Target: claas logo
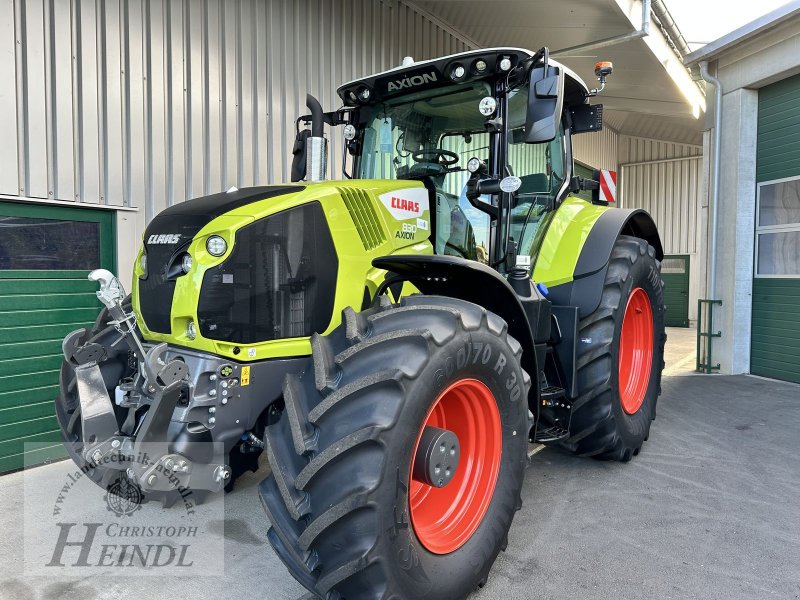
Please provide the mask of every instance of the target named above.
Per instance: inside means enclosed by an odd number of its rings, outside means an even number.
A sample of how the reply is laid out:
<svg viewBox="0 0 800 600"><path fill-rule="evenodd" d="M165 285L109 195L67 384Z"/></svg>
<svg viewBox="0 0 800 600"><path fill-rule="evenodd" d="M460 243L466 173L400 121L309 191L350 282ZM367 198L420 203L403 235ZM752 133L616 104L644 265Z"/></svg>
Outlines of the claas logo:
<svg viewBox="0 0 800 600"><path fill-rule="evenodd" d="M420 212L418 202L408 200L396 197L392 197L390 205L393 208L407 211L416 214Z"/></svg>

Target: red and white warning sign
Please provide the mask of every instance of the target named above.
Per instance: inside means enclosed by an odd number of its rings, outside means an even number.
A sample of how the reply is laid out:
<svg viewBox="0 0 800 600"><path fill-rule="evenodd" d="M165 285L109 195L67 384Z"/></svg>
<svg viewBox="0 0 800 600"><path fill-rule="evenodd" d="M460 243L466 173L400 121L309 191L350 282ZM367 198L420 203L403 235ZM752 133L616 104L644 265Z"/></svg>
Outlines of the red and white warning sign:
<svg viewBox="0 0 800 600"><path fill-rule="evenodd" d="M617 189L617 172L609 170L599 170L599 200L603 202L614 203L616 202Z"/></svg>

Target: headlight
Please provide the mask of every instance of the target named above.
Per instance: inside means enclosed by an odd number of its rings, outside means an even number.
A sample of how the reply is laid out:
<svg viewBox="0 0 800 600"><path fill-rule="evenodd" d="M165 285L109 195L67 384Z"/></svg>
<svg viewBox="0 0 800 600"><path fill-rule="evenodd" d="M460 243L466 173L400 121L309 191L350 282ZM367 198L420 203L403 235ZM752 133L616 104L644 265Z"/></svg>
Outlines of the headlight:
<svg viewBox="0 0 800 600"><path fill-rule="evenodd" d="M189 321L187 324L186 330L186 334L187 336L190 340L194 340L196 337L196 327L194 321Z"/></svg>
<svg viewBox="0 0 800 600"><path fill-rule="evenodd" d="M207 239L206 246L207 251L213 256L221 256L226 253L227 247L227 243L222 237L214 235L215 236L211 236Z"/></svg>
<svg viewBox="0 0 800 600"><path fill-rule="evenodd" d="M466 73L466 70L464 66L459 64L453 67L451 71L451 79L458 80L464 77Z"/></svg>
<svg viewBox="0 0 800 600"><path fill-rule="evenodd" d="M142 277L146 277L147 275L147 257L146 253L143 253L140 258L140 268L142 272Z"/></svg>
<svg viewBox="0 0 800 600"><path fill-rule="evenodd" d="M467 169L470 173L474 173L480 170L483 165L482 161L476 157L469 158L467 165Z"/></svg>
<svg viewBox="0 0 800 600"><path fill-rule="evenodd" d="M192 259L191 255L187 253L183 255L181 262L181 266L184 273L188 273L192 267Z"/></svg>

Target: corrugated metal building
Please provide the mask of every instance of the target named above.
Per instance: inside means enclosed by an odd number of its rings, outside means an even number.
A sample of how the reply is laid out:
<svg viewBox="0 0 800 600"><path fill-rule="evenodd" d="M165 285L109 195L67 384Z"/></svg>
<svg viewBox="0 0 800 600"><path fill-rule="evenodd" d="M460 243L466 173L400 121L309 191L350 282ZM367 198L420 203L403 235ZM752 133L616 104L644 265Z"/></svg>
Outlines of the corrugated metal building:
<svg viewBox="0 0 800 600"><path fill-rule="evenodd" d="M117 271L124 282L131 279L133 261L146 223L161 210L179 201L225 189L287 180L297 115L304 114L305 93L314 93L328 110L339 105L334 89L340 83L399 65L406 54L420 60L467 50L483 43L409 0L148 0L86 1L0 0L0 95L0 215L28 228L30 264L0 257L0 471L20 467L22 443L54 439L52 404L60 361L60 341L66 333L93 320L98 305L85 273L99 265ZM601 134L578 136L575 141L575 159L586 167L621 170L622 204L650 207L666 235L668 252L696 254L700 217L691 209L699 181L697 165L702 147L623 136L612 121ZM329 173L338 175L342 158L340 132L331 133Z"/></svg>

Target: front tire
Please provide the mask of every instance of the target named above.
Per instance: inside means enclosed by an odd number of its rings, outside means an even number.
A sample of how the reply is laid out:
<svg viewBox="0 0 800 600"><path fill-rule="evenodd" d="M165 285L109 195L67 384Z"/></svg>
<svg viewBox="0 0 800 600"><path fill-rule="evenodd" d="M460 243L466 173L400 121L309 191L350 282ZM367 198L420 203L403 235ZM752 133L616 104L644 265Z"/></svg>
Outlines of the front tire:
<svg viewBox="0 0 800 600"><path fill-rule="evenodd" d="M267 538L295 578L320 597L356 599L397 598L463 598L485 581L492 564L506 542L513 515L521 506L520 495L526 460L530 379L520 366L521 346L507 334L507 325L501 318L469 302L434 296L413 296L394 306L387 304L358 314L346 308L342 324L327 337L312 337L312 365L300 376L288 375L284 387L285 412L280 422L268 428L266 437L272 473L261 485L261 498L272 524ZM417 446L426 425L456 432L462 455L451 481L443 487L428 486L412 476Z"/></svg>
<svg viewBox="0 0 800 600"><path fill-rule="evenodd" d="M665 340L663 284L654 248L642 239L620 235L612 251L600 304L596 311L580 321L577 344L578 396L573 405L569 437L562 445L578 455L610 460L628 461L640 452L643 443L648 439L651 422L655 418L657 399L660 394Z"/></svg>

